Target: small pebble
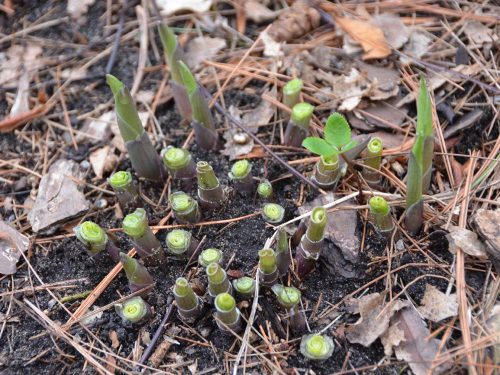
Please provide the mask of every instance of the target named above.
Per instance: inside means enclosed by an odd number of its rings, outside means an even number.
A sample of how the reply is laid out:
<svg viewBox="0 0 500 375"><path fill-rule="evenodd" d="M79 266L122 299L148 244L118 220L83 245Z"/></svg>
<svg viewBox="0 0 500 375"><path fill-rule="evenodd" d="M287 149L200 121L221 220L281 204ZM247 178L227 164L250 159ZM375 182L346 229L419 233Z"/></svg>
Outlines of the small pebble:
<svg viewBox="0 0 500 375"><path fill-rule="evenodd" d="M398 240L396 243L396 250L399 251L405 250L404 249L404 244L403 240Z"/></svg>
<svg viewBox="0 0 500 375"><path fill-rule="evenodd" d="M96 208L101 209L107 207L108 203L106 199L102 198L98 200L95 205L96 205Z"/></svg>
<svg viewBox="0 0 500 375"><path fill-rule="evenodd" d="M89 169L91 165L90 165L89 161L85 160L83 160L80 164L80 168L83 170L87 170Z"/></svg>

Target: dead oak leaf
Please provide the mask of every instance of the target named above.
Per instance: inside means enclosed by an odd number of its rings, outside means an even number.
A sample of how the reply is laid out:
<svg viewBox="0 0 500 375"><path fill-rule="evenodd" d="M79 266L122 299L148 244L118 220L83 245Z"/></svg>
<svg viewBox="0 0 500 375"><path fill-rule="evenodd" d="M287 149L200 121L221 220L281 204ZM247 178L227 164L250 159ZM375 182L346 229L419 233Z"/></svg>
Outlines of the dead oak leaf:
<svg viewBox="0 0 500 375"><path fill-rule="evenodd" d="M385 39L383 31L378 27L365 21L344 17L336 17L335 20L338 26L344 30L351 38L360 43L364 51L363 60L382 58L389 56L391 53L391 49Z"/></svg>
<svg viewBox="0 0 500 375"><path fill-rule="evenodd" d="M447 318L457 315L458 311L458 302L456 293L448 295L442 292L434 286L427 284L422 302L422 306L419 307L418 310L424 318L428 319L435 322L438 322Z"/></svg>

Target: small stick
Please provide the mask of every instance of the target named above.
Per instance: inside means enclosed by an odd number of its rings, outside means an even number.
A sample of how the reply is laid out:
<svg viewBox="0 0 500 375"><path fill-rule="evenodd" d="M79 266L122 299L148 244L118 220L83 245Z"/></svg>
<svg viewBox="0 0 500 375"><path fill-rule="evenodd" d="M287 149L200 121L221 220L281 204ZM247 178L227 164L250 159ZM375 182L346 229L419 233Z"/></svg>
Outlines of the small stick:
<svg viewBox="0 0 500 375"><path fill-rule="evenodd" d="M167 300L168 307L166 312L163 318L150 343L144 352L142 356L138 362L138 367L146 362L152 353L160 336L161 336L166 325L172 316L175 310L176 306L173 302L173 298L170 296Z"/></svg>
<svg viewBox="0 0 500 375"><path fill-rule="evenodd" d="M116 32L110 57L107 63L105 70L106 74L110 73L113 67L117 54L119 47L121 36L123 32L125 19L125 14L128 7L128 0L123 0L122 8L120 13L120 17L117 31Z"/></svg>

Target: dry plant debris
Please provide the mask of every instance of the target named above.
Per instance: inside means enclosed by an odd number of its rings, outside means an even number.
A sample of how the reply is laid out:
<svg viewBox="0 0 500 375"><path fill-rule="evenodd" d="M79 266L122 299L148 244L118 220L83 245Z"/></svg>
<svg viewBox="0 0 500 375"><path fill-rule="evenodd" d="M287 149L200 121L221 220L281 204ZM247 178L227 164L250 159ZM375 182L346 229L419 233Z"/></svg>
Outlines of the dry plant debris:
<svg viewBox="0 0 500 375"><path fill-rule="evenodd" d="M226 2L202 0L19 2L4 0L0 10L0 372L136 373L142 371L173 373L229 373L288 374L300 372L319 374L341 373L492 374L498 370L500 266L499 169L499 6L494 2L359 1L355 2L253 0ZM175 220L169 197L179 189L196 198L198 181L178 180L173 173L156 185L135 175L116 118L112 95L105 82L107 72L117 77L130 88L140 119L157 155L169 146L188 152L194 164L202 159L212 166L225 199L220 209L204 212L199 222L186 224ZM102 237L137 260L134 242L123 230L122 221L138 204L144 208L152 231L166 258L166 267L156 264L145 266L156 283L145 301L152 307L151 316L139 325L121 320L112 307L131 297L123 269L104 254L90 257L72 228L90 221L102 228ZM293 77L303 80L298 100L315 106L306 135L324 140L326 118L338 111L349 121L354 139L359 141L355 153L339 158L339 179L334 192L315 189L313 179L319 157L300 147L284 145L290 110L283 105L283 88ZM219 329L208 300L196 320L189 322L175 315L172 288L179 276L185 277L198 297L207 293L206 271L196 263L200 252L208 248L220 249L228 282L252 276L254 291L235 300L243 330L237 336ZM211 111L219 139L218 150L201 151L188 119L183 119L174 103L179 95L171 83L176 70L166 61L157 32L158 12L175 34L185 58ZM423 196L423 230L412 237L404 224L404 210L408 189L408 153L415 144L419 77L422 73L429 87L435 148L430 188ZM298 289L301 302L288 312L254 275L264 273L256 261L261 248L279 249L274 237L281 235L280 260L295 256L307 233L310 210L325 205L328 213L323 245L313 271L303 278L298 256L278 282ZM322 362L309 361L299 352L300 338L292 322L304 316L303 334L318 333L333 340L333 355ZM395 230L389 235L377 231L368 202L374 194L386 198ZM175 229L187 231L196 242L186 260L164 251L166 235ZM366 178L370 158L364 150L368 140L378 138L383 143L378 185ZM131 206L123 205L107 180L117 171L131 172ZM261 207L270 200L286 209L283 224L268 224L261 219ZM269 196L244 195L243 184L254 187L265 180L273 186ZM250 172L244 183L233 178L235 161L248 162Z"/></svg>

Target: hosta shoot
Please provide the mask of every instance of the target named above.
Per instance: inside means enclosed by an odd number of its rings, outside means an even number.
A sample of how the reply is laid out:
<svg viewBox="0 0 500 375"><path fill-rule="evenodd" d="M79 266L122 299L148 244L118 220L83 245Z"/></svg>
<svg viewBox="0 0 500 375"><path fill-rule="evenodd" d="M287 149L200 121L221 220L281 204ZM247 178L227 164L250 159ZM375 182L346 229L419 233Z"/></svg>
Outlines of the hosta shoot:
<svg viewBox="0 0 500 375"><path fill-rule="evenodd" d="M198 187L198 196L201 206L212 209L219 208L224 203L226 196L223 188L215 174L211 165L204 161L199 161L196 166Z"/></svg>
<svg viewBox="0 0 500 375"><path fill-rule="evenodd" d="M104 250L106 250L108 254L112 259L114 261L119 261L119 249L108 237L105 231L96 223L90 221L86 221L75 227L73 230L77 238L86 248L90 255L95 256Z"/></svg>
<svg viewBox="0 0 500 375"><path fill-rule="evenodd" d="M381 233L387 236L393 231L394 227L393 221L392 221L390 208L387 202L383 197L379 196L373 196L369 201L370 213L374 224Z"/></svg>
<svg viewBox="0 0 500 375"><path fill-rule="evenodd" d="M127 171L117 171L110 176L107 181L113 189L121 207L125 210L136 205L139 199L137 191L133 183L133 179L131 173Z"/></svg>
<svg viewBox="0 0 500 375"><path fill-rule="evenodd" d="M303 80L296 78L291 80L284 85L283 90L283 104L291 109L296 104L300 101L300 94L303 87Z"/></svg>
<svg viewBox="0 0 500 375"><path fill-rule="evenodd" d="M151 316L151 307L140 297L134 297L127 300L120 304L115 304L115 310L123 319L132 323L139 323L146 320Z"/></svg>
<svg viewBox="0 0 500 375"><path fill-rule="evenodd" d="M154 284L154 280L146 268L135 259L123 253L120 253L120 261L126 274L127 278L129 282L129 288L131 292L135 292L143 289L145 290L140 295L147 295Z"/></svg>
<svg viewBox="0 0 500 375"><path fill-rule="evenodd" d="M191 323L195 321L199 317L203 310L203 304L202 299L195 294L192 288L187 279L181 277L176 280L173 291L174 296L178 309L178 314L181 320Z"/></svg>
<svg viewBox="0 0 500 375"><path fill-rule="evenodd" d="M226 331L231 331L238 332L241 328L241 324L240 311L236 306L236 302L234 298L231 294L227 293L221 293L216 296L214 303L216 310L215 316L217 324L221 330Z"/></svg>
<svg viewBox="0 0 500 375"><path fill-rule="evenodd" d="M298 147L301 145L303 140L307 137L309 130L309 126L310 122L314 109L312 105L304 102L293 105L291 116L286 129L284 139L284 143L289 146Z"/></svg>
<svg viewBox="0 0 500 375"><path fill-rule="evenodd" d="M251 195L254 191L255 183L251 172L252 168L252 164L247 160L239 160L233 164L229 173L229 179L233 182L235 191L243 195Z"/></svg>
<svg viewBox="0 0 500 375"><path fill-rule="evenodd" d="M329 358L333 353L334 347L333 340L329 337L325 335L317 334L310 334L302 337L300 348L301 353L307 358L313 360L325 360Z"/></svg>

